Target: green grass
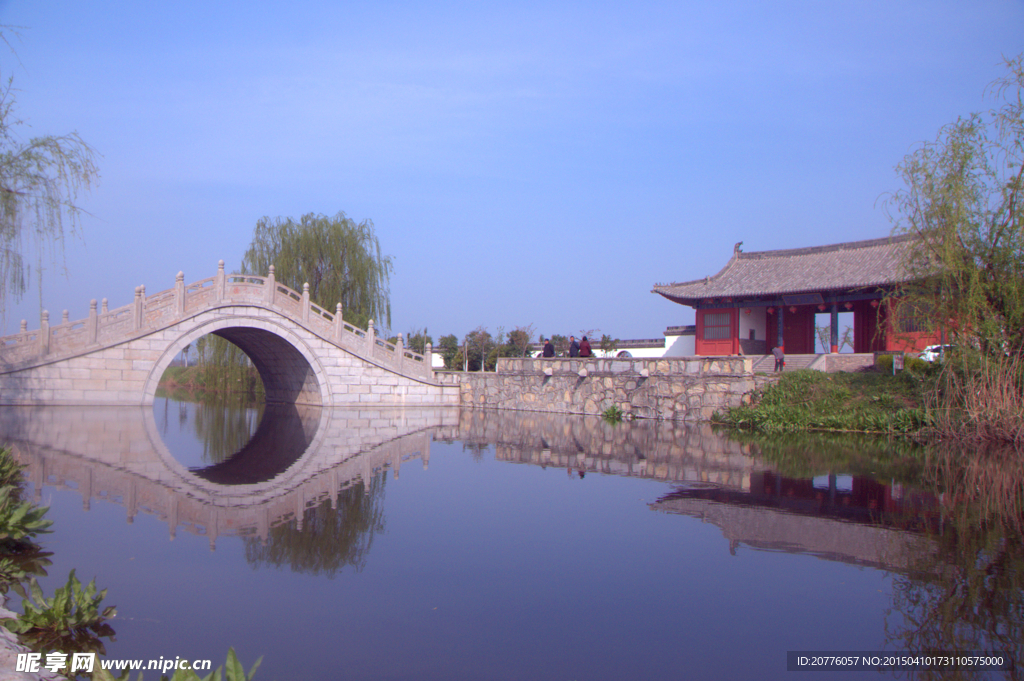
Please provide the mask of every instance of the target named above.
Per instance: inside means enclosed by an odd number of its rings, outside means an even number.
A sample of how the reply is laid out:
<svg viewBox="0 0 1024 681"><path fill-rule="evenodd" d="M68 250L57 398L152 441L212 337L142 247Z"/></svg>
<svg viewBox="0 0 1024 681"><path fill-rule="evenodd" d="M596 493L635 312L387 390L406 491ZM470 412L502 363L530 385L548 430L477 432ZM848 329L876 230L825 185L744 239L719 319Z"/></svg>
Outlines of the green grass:
<svg viewBox="0 0 1024 681"><path fill-rule="evenodd" d="M738 407L714 415L713 422L766 433L779 433L799 431L824 431L899 434L903 435L916 434L929 423L929 416L923 406L924 395L934 383L934 372L902 372L894 376L878 372L828 374L815 371L797 371L782 374L777 382L756 396L752 405Z"/></svg>

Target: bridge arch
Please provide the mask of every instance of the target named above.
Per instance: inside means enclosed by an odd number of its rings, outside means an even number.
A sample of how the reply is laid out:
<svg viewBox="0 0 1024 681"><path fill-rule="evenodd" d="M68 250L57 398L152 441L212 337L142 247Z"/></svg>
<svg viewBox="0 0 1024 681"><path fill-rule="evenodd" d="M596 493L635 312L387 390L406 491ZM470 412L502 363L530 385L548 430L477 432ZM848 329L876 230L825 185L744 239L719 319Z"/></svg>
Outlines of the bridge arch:
<svg viewBox="0 0 1024 681"><path fill-rule="evenodd" d="M303 338L308 335L288 319L280 316L269 317L261 315L258 307L241 310L233 305L229 311L215 309L203 312L174 326L174 334L151 369L143 391L143 404L152 404L163 373L186 346L209 334L217 335L236 345L250 358L260 375L268 403L289 403L329 407L333 405L333 397L325 370L317 355Z"/></svg>

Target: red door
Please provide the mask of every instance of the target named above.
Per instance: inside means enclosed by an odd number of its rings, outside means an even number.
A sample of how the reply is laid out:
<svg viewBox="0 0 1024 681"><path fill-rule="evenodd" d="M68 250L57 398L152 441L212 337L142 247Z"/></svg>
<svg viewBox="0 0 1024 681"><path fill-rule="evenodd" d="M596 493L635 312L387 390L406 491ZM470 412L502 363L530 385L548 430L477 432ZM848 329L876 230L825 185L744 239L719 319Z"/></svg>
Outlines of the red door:
<svg viewBox="0 0 1024 681"><path fill-rule="evenodd" d="M696 350L697 355L729 355L738 353L738 310L734 308L698 310L697 317L697 327Z"/></svg>

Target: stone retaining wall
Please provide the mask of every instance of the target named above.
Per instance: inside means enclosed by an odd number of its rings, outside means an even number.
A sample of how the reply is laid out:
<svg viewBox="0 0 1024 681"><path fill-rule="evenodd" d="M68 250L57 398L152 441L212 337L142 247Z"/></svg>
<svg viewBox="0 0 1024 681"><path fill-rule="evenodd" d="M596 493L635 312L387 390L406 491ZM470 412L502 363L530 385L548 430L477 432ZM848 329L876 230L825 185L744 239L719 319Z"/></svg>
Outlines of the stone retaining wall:
<svg viewBox="0 0 1024 681"><path fill-rule="evenodd" d="M459 387L461 405L467 406L515 410L583 414L600 414L611 407L618 407L626 415L693 422L707 420L715 411L748 403L752 392L765 381L753 375L751 357L690 357L653 359L631 358L584 359L550 358L502 358L495 373L436 372L435 379L440 383Z"/></svg>

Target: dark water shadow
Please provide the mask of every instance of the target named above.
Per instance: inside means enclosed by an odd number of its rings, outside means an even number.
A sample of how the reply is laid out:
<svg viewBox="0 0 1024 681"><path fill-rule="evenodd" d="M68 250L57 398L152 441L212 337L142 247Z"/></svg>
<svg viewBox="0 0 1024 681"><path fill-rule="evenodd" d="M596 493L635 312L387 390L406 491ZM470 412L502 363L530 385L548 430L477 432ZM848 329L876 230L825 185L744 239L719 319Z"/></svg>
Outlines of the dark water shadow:
<svg viewBox="0 0 1024 681"><path fill-rule="evenodd" d="M189 469L197 476L214 483L224 485L237 485L254 484L271 480L285 471L297 461L309 447L315 436L321 416L321 408L317 407L282 404L267 404L256 431L249 441L239 450L224 460L211 466Z"/></svg>

